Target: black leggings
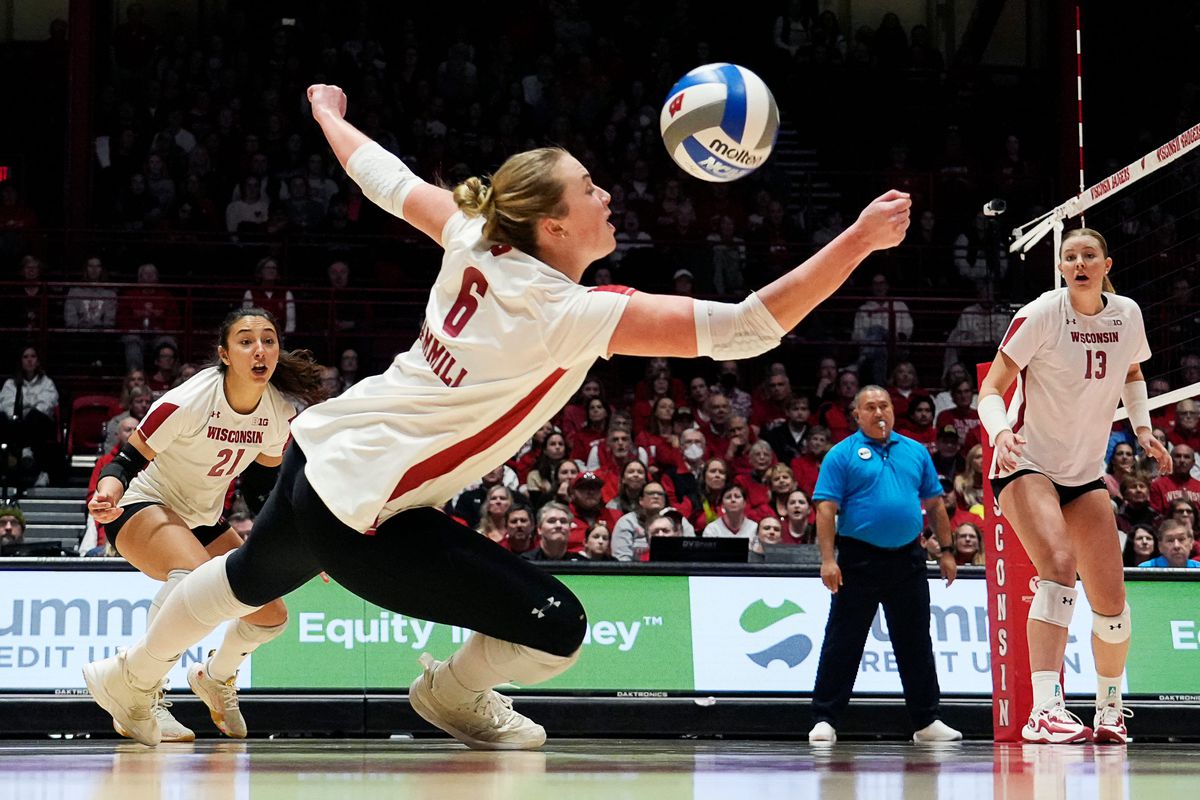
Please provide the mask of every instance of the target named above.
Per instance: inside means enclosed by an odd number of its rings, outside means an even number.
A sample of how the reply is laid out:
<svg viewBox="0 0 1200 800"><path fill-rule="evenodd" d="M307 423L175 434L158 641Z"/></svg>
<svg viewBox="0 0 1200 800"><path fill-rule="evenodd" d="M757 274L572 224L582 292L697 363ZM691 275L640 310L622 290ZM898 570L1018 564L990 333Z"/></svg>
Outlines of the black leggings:
<svg viewBox="0 0 1200 800"><path fill-rule="evenodd" d="M293 591L323 571L356 595L383 608L429 621L462 627L559 656L571 655L582 643L587 619L581 602L555 577L435 509L422 507L405 510L379 525L374 535L361 534L334 517L303 474L307 457L293 441L285 457L277 483L244 545L228 556L227 572L234 595L244 604L260 606Z"/></svg>

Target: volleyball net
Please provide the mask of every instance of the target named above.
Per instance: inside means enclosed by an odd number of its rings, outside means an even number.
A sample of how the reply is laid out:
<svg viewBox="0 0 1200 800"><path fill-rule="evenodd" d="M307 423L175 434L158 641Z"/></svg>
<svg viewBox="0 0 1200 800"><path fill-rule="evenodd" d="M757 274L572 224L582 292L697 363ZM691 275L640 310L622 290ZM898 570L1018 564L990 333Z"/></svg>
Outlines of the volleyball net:
<svg viewBox="0 0 1200 800"><path fill-rule="evenodd" d="M1105 235L1114 264L1111 278L1120 293L1134 299L1141 307L1153 356L1146 368L1148 382L1161 378L1171 390L1151 398L1150 405L1153 410L1200 394L1200 282L1200 123L1163 142L1133 162L1122 167L1106 165L1106 177L1060 205L1014 229L1010 251L1023 257L1048 258L1055 268L1063 231L1072 219ZM1122 407L1113 421L1127 418ZM1054 268L1056 287L1062 279Z"/></svg>

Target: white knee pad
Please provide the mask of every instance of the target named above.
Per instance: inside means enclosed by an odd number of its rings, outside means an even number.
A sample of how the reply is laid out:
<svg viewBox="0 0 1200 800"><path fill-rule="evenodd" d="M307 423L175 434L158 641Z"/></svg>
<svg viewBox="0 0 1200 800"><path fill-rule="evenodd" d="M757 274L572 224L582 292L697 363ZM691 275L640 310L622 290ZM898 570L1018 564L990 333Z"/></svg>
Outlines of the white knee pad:
<svg viewBox="0 0 1200 800"><path fill-rule="evenodd" d="M1078 590L1047 580L1039 580L1038 587L1035 593L1030 607L1029 618L1038 620L1064 628L1068 627L1073 615Z"/></svg>
<svg viewBox="0 0 1200 800"><path fill-rule="evenodd" d="M1106 616L1093 612L1093 632L1100 640L1113 644L1119 644L1129 640L1131 633L1131 617L1130 608L1126 602L1121 614L1114 616Z"/></svg>

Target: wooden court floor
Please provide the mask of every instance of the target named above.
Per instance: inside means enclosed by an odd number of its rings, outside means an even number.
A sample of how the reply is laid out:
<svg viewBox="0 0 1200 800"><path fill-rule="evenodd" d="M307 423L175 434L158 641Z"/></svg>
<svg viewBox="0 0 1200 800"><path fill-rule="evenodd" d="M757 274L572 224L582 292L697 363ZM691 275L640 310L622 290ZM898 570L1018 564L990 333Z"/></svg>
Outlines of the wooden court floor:
<svg viewBox="0 0 1200 800"><path fill-rule="evenodd" d="M828 798L943 800L1098 798L1102 800L1200 798L1200 745L1135 743L1125 747L996 745L981 742L927 747L895 742L843 743L819 749L797 741L580 739L551 740L540 752L476 753L446 739L365 740L301 739L204 740L149 749L117 739L0 740L0 800L179 800L197 798L208 800L359 800L423 798L478 800L620 800Z"/></svg>

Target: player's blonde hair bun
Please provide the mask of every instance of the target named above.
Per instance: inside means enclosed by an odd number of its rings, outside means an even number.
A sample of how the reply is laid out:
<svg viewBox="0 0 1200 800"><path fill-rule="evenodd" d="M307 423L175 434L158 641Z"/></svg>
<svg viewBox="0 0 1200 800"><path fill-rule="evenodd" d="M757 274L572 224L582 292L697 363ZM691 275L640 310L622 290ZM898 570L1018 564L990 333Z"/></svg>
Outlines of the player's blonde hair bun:
<svg viewBox="0 0 1200 800"><path fill-rule="evenodd" d="M471 177L453 189L453 196L458 208L464 212L468 217L484 216L489 217L494 205L492 201L492 189L477 177Z"/></svg>

